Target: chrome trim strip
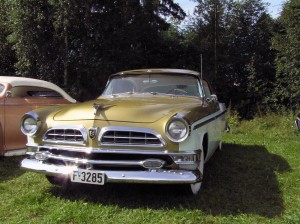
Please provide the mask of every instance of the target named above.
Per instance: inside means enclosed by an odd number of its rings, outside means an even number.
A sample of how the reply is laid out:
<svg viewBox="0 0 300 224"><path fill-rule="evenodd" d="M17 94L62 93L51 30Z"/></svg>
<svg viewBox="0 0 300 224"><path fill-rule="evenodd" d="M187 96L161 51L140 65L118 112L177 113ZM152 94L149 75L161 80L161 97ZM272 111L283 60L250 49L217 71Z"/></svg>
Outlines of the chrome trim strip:
<svg viewBox="0 0 300 224"><path fill-rule="evenodd" d="M124 166L122 167L129 166L140 166L146 168L144 165L145 162L150 161L152 160L150 159L148 159L139 161L135 161L115 160L92 160L84 159L72 158L64 156L56 156L52 154L48 153L43 154L45 155L46 159L55 159L60 160L74 164L82 164L99 165L103 165L120 166ZM158 168L161 168L165 162L163 160L155 159L155 161L159 161L161 164L162 165Z"/></svg>
<svg viewBox="0 0 300 224"><path fill-rule="evenodd" d="M99 146L103 145L104 146L121 146L140 147L148 147L161 148L167 145L167 144L160 134L151 129L134 127L118 126L108 126L110 127L106 127L102 128L98 137L98 142ZM104 134L109 131L118 131L143 133L147 134L151 134L155 136L161 143L162 144L143 144L117 143L111 144L113 143L102 143L101 141Z"/></svg>
<svg viewBox="0 0 300 224"><path fill-rule="evenodd" d="M225 115L226 111L222 111L220 110L218 111L203 118L202 118L196 122L194 124L193 122L192 129L194 130L199 128L203 126L213 120L214 120L223 115Z"/></svg>
<svg viewBox="0 0 300 224"><path fill-rule="evenodd" d="M112 182L133 183L146 183L169 184L190 184L202 181L202 173L195 171L185 171L181 170L173 171L159 170L137 171L112 171L102 170L105 174L105 179L106 183ZM37 160L33 159L24 159L21 163L21 168L27 170L43 173L47 175L58 176L64 175L67 179L73 172L77 170L76 166L72 167L44 164Z"/></svg>
<svg viewBox="0 0 300 224"><path fill-rule="evenodd" d="M36 147L38 148L37 152L38 151L42 148L63 150L75 152L96 153L110 153L125 154L129 154L154 155L168 155L172 156L172 155L176 156L181 155L193 155L198 154L202 151L198 150L188 151L178 151L158 150L143 150L123 149L107 149L97 148L77 147L57 145L53 146L54 145L43 145L27 144L27 147Z"/></svg>
<svg viewBox="0 0 300 224"><path fill-rule="evenodd" d="M85 128L81 125L66 125L62 126L56 126L51 128L47 130L43 136L42 141L46 143L50 143L61 144L61 143L65 144L76 145L80 145L85 146L87 143L87 132ZM54 130L59 130L64 131L69 129L70 130L75 130L80 132L82 136L83 140L84 141L72 142L74 141L56 140L47 140L46 137L47 133Z"/></svg>

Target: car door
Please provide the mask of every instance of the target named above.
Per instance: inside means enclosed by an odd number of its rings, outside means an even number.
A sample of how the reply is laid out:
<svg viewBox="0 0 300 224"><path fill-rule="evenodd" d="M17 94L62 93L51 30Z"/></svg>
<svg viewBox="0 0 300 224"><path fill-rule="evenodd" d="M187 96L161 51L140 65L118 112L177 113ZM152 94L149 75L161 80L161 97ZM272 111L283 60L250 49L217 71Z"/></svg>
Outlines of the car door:
<svg viewBox="0 0 300 224"><path fill-rule="evenodd" d="M212 114L210 115L211 117L211 121L207 124L208 126L208 139L209 143L208 146L207 158L208 158L214 153L214 149L218 147L219 139L222 133L220 131L220 125L218 119L216 119L214 114L218 112L219 108L219 106L216 95L212 94L212 92L209 84L206 80L202 80L202 83L205 95L205 99L208 105L208 107L211 107Z"/></svg>

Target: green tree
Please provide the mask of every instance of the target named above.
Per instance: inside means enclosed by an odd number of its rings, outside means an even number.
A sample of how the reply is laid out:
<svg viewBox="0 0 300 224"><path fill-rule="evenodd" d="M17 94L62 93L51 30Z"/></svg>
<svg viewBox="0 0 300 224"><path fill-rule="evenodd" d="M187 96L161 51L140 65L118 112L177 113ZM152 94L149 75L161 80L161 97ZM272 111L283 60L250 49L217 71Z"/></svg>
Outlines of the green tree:
<svg viewBox="0 0 300 224"><path fill-rule="evenodd" d="M105 85L108 74L121 70L142 67L159 67L164 59L164 55L171 51L165 43L164 32L168 30L169 25L164 16L170 16L183 19L185 14L179 6L172 1L144 0L107 1L89 0L85 1L69 0L11 0L11 6L10 21L13 32L10 36L10 40L14 45L18 60L16 67L19 73L25 76L41 78L55 82L62 86L82 100L96 96Z"/></svg>
<svg viewBox="0 0 300 224"><path fill-rule="evenodd" d="M227 19L230 13L230 7L231 1L221 0L210 0L206 1L202 0L197 0L197 5L194 14L193 20L190 25L191 29L186 32L187 36L187 48L194 49L194 54L193 56L198 58L194 62L196 67L200 70L200 56L203 55L203 70L206 75L208 75L213 82L217 81L218 72L220 64L219 62L223 54L224 46L224 42L225 28L227 25Z"/></svg>
<svg viewBox="0 0 300 224"><path fill-rule="evenodd" d="M266 111L269 106L265 103L266 99L270 94L273 88L273 83L275 75L274 65L273 64L275 55L271 48L271 41L274 21L266 11L265 5L259 0L246 0L244 1L236 2L234 6L232 19L229 24L227 46L226 54L230 56L230 61L223 65L228 67L227 71L231 79L231 94L230 99L243 117L251 117L258 111Z"/></svg>
<svg viewBox="0 0 300 224"><path fill-rule="evenodd" d="M164 43L163 34L170 26L161 15L171 15L181 20L185 15L179 6L171 1L140 1L136 0L120 1L105 1L101 2L93 0L83 2L79 1L74 1L71 5L69 0L61 1L54 0L50 2L54 8L54 26L59 40L62 58L64 62L64 84L77 93L80 89L79 95L84 95L90 98L98 94L105 84L108 74L121 70L144 67L155 67L159 66L162 60L165 47ZM91 82L91 80L96 80L96 82ZM68 80L72 79L71 84Z"/></svg>
<svg viewBox="0 0 300 224"><path fill-rule="evenodd" d="M253 115L257 109L257 105L262 105L265 100L265 96L271 92L274 75L274 69L273 65L274 53L270 50L273 25L273 20L267 13L264 3L260 0L245 0L241 1L223 0L210 0L208 1L198 0L198 5L195 13L194 34L191 42L193 47L198 49L197 54L203 53L204 74L207 74L214 83L215 88L219 94L221 100L231 105L240 112L243 117L249 117Z"/></svg>
<svg viewBox="0 0 300 224"><path fill-rule="evenodd" d="M187 62L187 66L193 69L200 70L201 60L200 58L202 54L203 62L203 71L204 75L209 77L213 84L214 88L217 92L220 100L229 104L232 94L231 89L234 88L235 78L231 71L230 63L232 63L231 56L232 58L231 51L229 50L232 39L231 34L229 30L234 16L233 12L234 6L234 2L230 0L210 0L206 1L202 0L197 0L197 5L194 13L194 17L185 34L187 54L186 53Z"/></svg>
<svg viewBox="0 0 300 224"><path fill-rule="evenodd" d="M52 9L46 0L31 0L21 1L18 0L14 1L10 1L10 29L12 32L9 37L10 42L12 43L17 56L17 62L15 66L19 75L43 79L55 82L59 82L59 75L61 72L59 64L57 60L58 46L54 38L53 33L54 28L51 21L52 13Z"/></svg>
<svg viewBox="0 0 300 224"><path fill-rule="evenodd" d="M14 75L15 71L14 64L16 61L16 57L15 53L12 48L12 44L9 43L7 39L10 33L9 26L8 12L7 9L9 6L5 0L0 0L0 75Z"/></svg>
<svg viewBox="0 0 300 224"><path fill-rule="evenodd" d="M277 108L281 106L294 109L297 105L297 100L299 105L300 91L300 23L300 0L290 0L283 5L283 9L281 14L278 20L278 24L277 31L273 39L273 47L276 51L276 79L274 93L272 98Z"/></svg>

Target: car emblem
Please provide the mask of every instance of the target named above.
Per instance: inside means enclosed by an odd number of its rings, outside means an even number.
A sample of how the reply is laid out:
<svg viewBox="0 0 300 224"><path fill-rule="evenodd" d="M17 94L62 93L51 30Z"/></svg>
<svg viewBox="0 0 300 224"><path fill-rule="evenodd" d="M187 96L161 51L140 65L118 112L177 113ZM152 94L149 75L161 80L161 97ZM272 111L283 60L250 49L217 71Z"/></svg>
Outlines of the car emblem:
<svg viewBox="0 0 300 224"><path fill-rule="evenodd" d="M92 140L93 139L96 137L97 133L97 128L89 128L89 132L88 130L89 136Z"/></svg>

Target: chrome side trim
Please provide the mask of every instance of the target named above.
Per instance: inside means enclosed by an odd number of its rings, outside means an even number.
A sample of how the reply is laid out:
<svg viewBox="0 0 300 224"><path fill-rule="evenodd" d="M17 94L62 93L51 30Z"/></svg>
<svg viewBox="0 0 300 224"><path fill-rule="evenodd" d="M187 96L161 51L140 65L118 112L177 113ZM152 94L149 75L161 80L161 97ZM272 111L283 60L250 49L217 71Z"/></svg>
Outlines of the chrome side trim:
<svg viewBox="0 0 300 224"><path fill-rule="evenodd" d="M196 122L192 124L192 129L195 130L214 120L218 118L223 115L225 115L226 111L222 111L220 110L218 111L203 118L202 118Z"/></svg>
<svg viewBox="0 0 300 224"><path fill-rule="evenodd" d="M99 146L103 145L104 146L121 146L140 147L148 147L161 148L166 146L167 144L160 134L151 129L134 127L118 126L108 126L110 127L106 127L102 128L100 133L98 137ZM138 144L118 143L103 143L102 140L104 134L109 131L131 132L150 134L153 135L162 143L158 144Z"/></svg>
<svg viewBox="0 0 300 224"><path fill-rule="evenodd" d="M82 126L76 125L66 125L64 126L56 126L49 129L46 132L43 136L42 141L46 143L64 144L79 145L85 146L87 143L87 133L86 129ZM46 135L51 131L56 131L54 130L60 131L75 130L80 132L83 139L83 141L75 141L57 140L50 140L46 138ZM75 135L74 137L76 137Z"/></svg>

